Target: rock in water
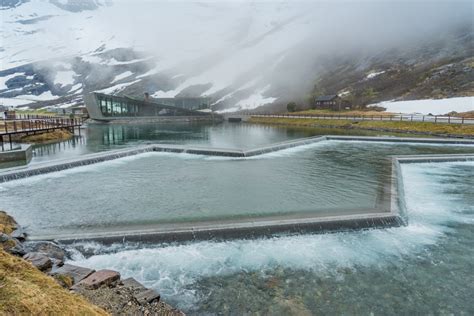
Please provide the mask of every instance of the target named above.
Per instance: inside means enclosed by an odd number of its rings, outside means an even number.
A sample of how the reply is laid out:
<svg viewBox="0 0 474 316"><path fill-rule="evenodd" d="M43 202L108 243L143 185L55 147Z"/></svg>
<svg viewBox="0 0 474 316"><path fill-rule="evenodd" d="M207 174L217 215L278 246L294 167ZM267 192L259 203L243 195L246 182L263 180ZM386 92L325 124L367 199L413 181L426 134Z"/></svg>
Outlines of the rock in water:
<svg viewBox="0 0 474 316"><path fill-rule="evenodd" d="M135 297L140 304L152 303L154 301L159 301L160 297L160 293L159 295L155 290L151 289L147 289L149 290L142 291L135 295Z"/></svg>
<svg viewBox="0 0 474 316"><path fill-rule="evenodd" d="M56 243L44 241L40 241L42 242L29 242L25 244L26 248L30 250L32 252L37 252L42 253L51 258L52 258L56 259L60 261L64 261L66 254L64 250L58 245Z"/></svg>
<svg viewBox="0 0 474 316"><path fill-rule="evenodd" d="M26 240L27 235L25 230L20 226L16 226L18 227L11 233L11 237L15 238L22 242Z"/></svg>
<svg viewBox="0 0 474 316"><path fill-rule="evenodd" d="M35 252L30 252L23 256L23 258L31 263L37 268L42 271L46 271L52 267L52 262L50 258L44 254Z"/></svg>
<svg viewBox="0 0 474 316"><path fill-rule="evenodd" d="M135 278L130 277L121 281L122 285L125 287L127 287L133 289L144 290L142 291L148 290L143 285L134 279Z"/></svg>

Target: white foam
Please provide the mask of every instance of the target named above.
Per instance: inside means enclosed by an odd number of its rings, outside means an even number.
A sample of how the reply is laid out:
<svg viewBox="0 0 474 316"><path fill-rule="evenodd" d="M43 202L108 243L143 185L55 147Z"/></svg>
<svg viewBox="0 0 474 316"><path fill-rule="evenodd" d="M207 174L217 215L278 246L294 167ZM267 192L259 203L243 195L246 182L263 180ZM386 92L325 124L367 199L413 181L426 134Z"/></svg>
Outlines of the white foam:
<svg viewBox="0 0 474 316"><path fill-rule="evenodd" d="M474 147L474 143L445 143L435 142L431 143L427 142L418 142L412 141L414 142L406 141L401 142L393 141L381 141L359 140L335 140L331 139L329 142L337 143L341 143L352 144L350 143L363 144L368 146L370 145L375 146L379 145L400 146L414 146L418 147L422 146L431 147L447 147L445 146L454 147ZM398 137L394 137L395 140Z"/></svg>
<svg viewBox="0 0 474 316"><path fill-rule="evenodd" d="M206 156L183 153L159 152L152 151L154 152L147 152L115 159L103 161L87 165L80 166L54 172L46 173L25 178L22 178L6 182L0 184L0 190L4 190L5 188L20 185L31 185L43 180L61 178L80 173L91 173L108 168L112 168L135 161L152 157L160 157L177 158L185 160L196 159L202 159ZM60 163L63 161L58 161L56 162Z"/></svg>
<svg viewBox="0 0 474 316"><path fill-rule="evenodd" d="M188 288L199 279L210 276L227 275L244 271L264 271L278 267L294 269L312 270L321 273L336 273L339 268L355 268L359 266L383 266L393 263L398 259L419 254L426 246L435 244L449 231L448 224L459 222L473 224L474 205L467 205L465 200L453 198L444 185L445 178L451 176L459 166L472 167L464 179L474 176L474 162L450 162L448 163L402 165L402 175L404 179L409 225L405 227L365 231L330 234L289 236L285 237L253 240L238 240L223 242L198 242L181 245L165 245L144 249L126 250L115 253L96 255L89 258L76 257L75 264L91 267L96 269L105 268L117 270L125 277L132 276L147 285L158 289L166 298L174 297L190 307L195 299L194 292ZM437 173L431 171L436 167ZM460 175L457 180L462 180Z"/></svg>

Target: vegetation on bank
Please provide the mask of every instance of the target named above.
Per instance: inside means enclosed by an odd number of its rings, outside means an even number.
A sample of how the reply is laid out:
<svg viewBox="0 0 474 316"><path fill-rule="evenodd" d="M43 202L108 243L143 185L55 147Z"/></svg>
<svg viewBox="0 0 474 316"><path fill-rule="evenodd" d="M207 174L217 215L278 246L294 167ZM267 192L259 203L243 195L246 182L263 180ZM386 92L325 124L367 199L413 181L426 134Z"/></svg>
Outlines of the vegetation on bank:
<svg viewBox="0 0 474 316"><path fill-rule="evenodd" d="M368 110L347 110L335 111L327 109L307 109L309 110L294 111L293 115L310 115L333 116L379 116L377 117L383 116L387 116L394 115L394 113L388 112L379 111L367 109Z"/></svg>
<svg viewBox="0 0 474 316"><path fill-rule="evenodd" d="M32 315L108 315L105 311L89 303L81 297L68 291L60 286L53 278L46 275L26 261L0 250L0 314L5 315L19 315L23 314Z"/></svg>
<svg viewBox="0 0 474 316"><path fill-rule="evenodd" d="M3 211L0 211L0 233L11 234L15 228L17 224L14 219Z"/></svg>
<svg viewBox="0 0 474 316"><path fill-rule="evenodd" d="M73 135L72 133L65 129L58 129L53 131L44 133L25 136L21 136L17 141L25 143L43 143L61 141L70 139L74 136Z"/></svg>
<svg viewBox="0 0 474 316"><path fill-rule="evenodd" d="M325 127L351 129L380 130L392 132L401 132L424 133L467 136L474 136L474 125L448 124L425 122L412 122L390 121L355 121L331 119L294 118L253 117L248 121L252 123L287 125L309 127Z"/></svg>
<svg viewBox="0 0 474 316"><path fill-rule="evenodd" d="M52 314L57 315L108 315L105 311L89 303L83 298L61 287L52 277L48 276L26 261L19 257L14 256L3 250L4 245L0 242L0 315L48 315ZM17 225L14 219L3 211L0 211L0 234L5 234L10 235Z"/></svg>

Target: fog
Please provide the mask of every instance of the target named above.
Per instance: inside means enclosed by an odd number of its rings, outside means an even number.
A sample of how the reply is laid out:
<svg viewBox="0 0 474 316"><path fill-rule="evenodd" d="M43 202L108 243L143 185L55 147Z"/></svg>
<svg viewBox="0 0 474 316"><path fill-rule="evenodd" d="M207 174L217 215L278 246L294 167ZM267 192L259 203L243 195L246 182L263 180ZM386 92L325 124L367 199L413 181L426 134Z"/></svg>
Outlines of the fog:
<svg viewBox="0 0 474 316"><path fill-rule="evenodd" d="M283 88L287 94L301 95L310 89L320 70L327 66L328 58L358 56L360 61L393 48L400 49L414 47L433 38L440 38L460 27L472 28L473 2L461 1L196 1L131 1L119 0L100 2L97 9L77 12L67 12L44 1L34 0L12 11L11 19L18 11L25 15L51 15L49 19L36 24L36 33L25 35L21 41L10 35L15 32L5 27L2 33L6 47L0 54L5 67L26 60L36 61L51 58L91 55L100 47L104 50L120 47L130 47L148 57L150 74L163 74L180 79L174 90L149 91L156 96L173 96L190 87L200 85L205 86L197 94L211 96L215 99L230 98L229 94L244 90L252 90L256 99L275 95ZM25 28L24 33L33 31Z"/></svg>

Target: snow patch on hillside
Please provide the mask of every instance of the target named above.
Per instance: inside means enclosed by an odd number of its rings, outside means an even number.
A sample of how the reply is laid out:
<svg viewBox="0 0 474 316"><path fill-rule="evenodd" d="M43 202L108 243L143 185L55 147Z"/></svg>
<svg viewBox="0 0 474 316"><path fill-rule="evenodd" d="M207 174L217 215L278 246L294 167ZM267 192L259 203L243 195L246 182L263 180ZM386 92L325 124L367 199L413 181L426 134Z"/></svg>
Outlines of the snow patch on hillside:
<svg viewBox="0 0 474 316"><path fill-rule="evenodd" d="M174 90L170 90L166 91L160 90L152 94L151 97L156 98L172 98L176 96L179 92L180 91Z"/></svg>
<svg viewBox="0 0 474 316"><path fill-rule="evenodd" d="M125 71L127 72L124 72L116 76L115 77L112 81L111 83L114 83L130 76L133 75L133 72L129 71Z"/></svg>
<svg viewBox="0 0 474 316"><path fill-rule="evenodd" d="M371 79L376 77L386 72L384 71L380 71L378 72L370 72L366 77L366 79Z"/></svg>
<svg viewBox="0 0 474 316"><path fill-rule="evenodd" d="M273 103L277 98L273 97L265 97L263 93L271 87L268 85L260 90L255 92L247 98L237 102L236 106L231 108L220 111L218 112L223 113L232 112L244 110L249 110L254 109L262 105Z"/></svg>
<svg viewBox="0 0 474 316"><path fill-rule="evenodd" d="M77 83L79 84L75 84L74 87L73 85L70 91L71 92L78 93L82 92L82 85L81 83Z"/></svg>
<svg viewBox="0 0 474 316"><path fill-rule="evenodd" d="M14 107L29 104L34 102L35 101L26 100L22 100L10 98L4 98L0 97L0 105L7 107Z"/></svg>
<svg viewBox="0 0 474 316"><path fill-rule="evenodd" d="M66 71L58 71L54 79L54 84L56 85L65 86L74 84L74 79L75 75L76 75L74 71L68 70Z"/></svg>
<svg viewBox="0 0 474 316"><path fill-rule="evenodd" d="M0 90L7 89L8 89L8 86L7 88L6 83L8 80L17 76L25 75L25 73L16 73L8 75L7 75L3 77L0 77Z"/></svg>
<svg viewBox="0 0 474 316"><path fill-rule="evenodd" d="M16 96L15 99L19 100L38 101L43 101L54 100L60 98L60 96L53 95L51 92L52 91L46 91L39 95L24 95Z"/></svg>
<svg viewBox="0 0 474 316"><path fill-rule="evenodd" d="M118 93L125 89L127 87L140 81L139 79L131 82L128 82L115 85L111 87L106 88L101 90L97 90L94 92L97 92L107 94L113 94Z"/></svg>
<svg viewBox="0 0 474 316"><path fill-rule="evenodd" d="M474 111L474 97L457 97L459 98L433 99L429 99L406 101L388 101L379 103L374 105L385 107L388 112L403 113L417 113L439 115L448 113L452 111L461 112Z"/></svg>

